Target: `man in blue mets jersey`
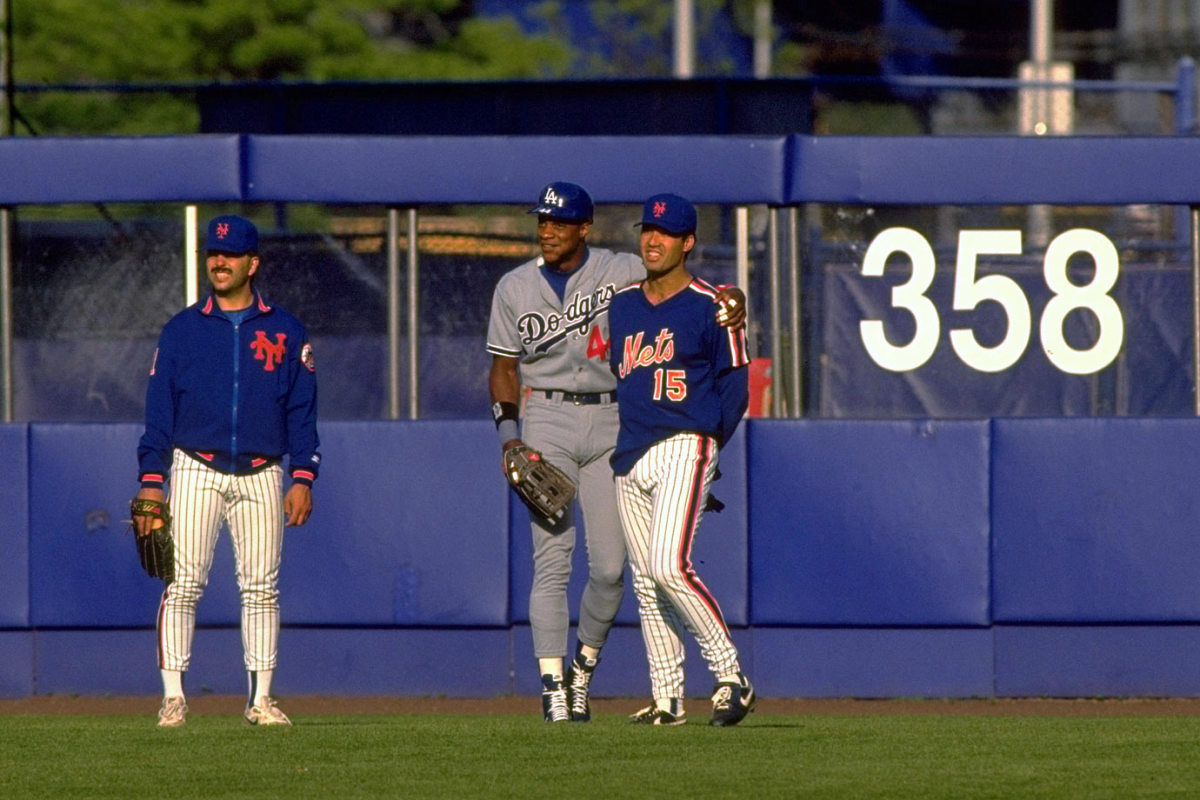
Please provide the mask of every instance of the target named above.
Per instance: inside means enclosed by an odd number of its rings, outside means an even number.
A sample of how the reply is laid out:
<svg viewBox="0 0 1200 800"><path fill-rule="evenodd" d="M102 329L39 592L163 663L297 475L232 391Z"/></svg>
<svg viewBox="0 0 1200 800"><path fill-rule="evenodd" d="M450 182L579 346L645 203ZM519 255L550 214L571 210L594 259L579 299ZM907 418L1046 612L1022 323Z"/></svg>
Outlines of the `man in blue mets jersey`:
<svg viewBox="0 0 1200 800"><path fill-rule="evenodd" d="M533 551L533 579L529 599L529 619L542 689L543 716L547 722L590 721L590 683L622 598L625 549L608 458L615 443L619 420L614 396L615 380L609 366L608 302L618 288L646 276L639 257L590 246L587 241L593 219L594 203L585 188L563 180L546 184L530 214L537 214L537 241L541 254L504 275L494 290L486 346L493 359L489 380L493 416L503 452L527 444L575 481L586 535L588 581L579 602L576 651L564 673L569 623L567 590L577 533L574 509L558 525L530 516ZM721 316L722 324L741 328L745 318L745 295L735 287L727 287L716 297L725 305L708 307L709 317Z"/></svg>
<svg viewBox="0 0 1200 800"><path fill-rule="evenodd" d="M718 451L731 437L748 406L748 356L743 329L729 330L718 325L710 310L718 290L689 273L686 261L696 242L697 213L690 201L673 194L656 194L644 203L639 244L647 278L618 290L608 308L611 339L610 366L616 376L620 427L611 463L649 663L653 702L631 716L632 723L675 726L684 723L684 628L695 637L715 679L710 725L735 726L754 708L756 697L718 604L694 570L691 561L692 545L718 469Z"/></svg>

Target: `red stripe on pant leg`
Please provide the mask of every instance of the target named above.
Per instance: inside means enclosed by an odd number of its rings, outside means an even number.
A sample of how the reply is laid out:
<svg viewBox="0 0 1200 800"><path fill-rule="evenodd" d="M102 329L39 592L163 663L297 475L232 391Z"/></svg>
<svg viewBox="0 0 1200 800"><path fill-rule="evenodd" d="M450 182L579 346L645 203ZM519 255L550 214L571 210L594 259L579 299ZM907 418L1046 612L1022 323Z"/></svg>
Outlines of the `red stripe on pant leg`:
<svg viewBox="0 0 1200 800"><path fill-rule="evenodd" d="M165 638L164 621L165 611L167 596L171 588L167 585L160 599L160 603L156 619L157 643L157 653L158 665L160 669L165 669L165 647L164 636Z"/></svg>
<svg viewBox="0 0 1200 800"><path fill-rule="evenodd" d="M715 598L695 572L690 557L695 533L705 503L704 480L708 465L712 457L712 438L705 436L697 436L698 451L697 449L698 462L692 478L685 517L684 528L680 537L681 546L677 556L678 567L685 581L702 601L728 636L729 630L721 610Z"/></svg>

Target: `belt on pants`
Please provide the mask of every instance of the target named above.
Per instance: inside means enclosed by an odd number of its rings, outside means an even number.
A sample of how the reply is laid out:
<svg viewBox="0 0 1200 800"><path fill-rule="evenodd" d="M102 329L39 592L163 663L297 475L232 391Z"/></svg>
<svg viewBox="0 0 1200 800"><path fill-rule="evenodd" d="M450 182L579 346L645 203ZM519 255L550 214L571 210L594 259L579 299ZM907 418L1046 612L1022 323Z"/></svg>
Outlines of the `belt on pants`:
<svg viewBox="0 0 1200 800"><path fill-rule="evenodd" d="M615 392L589 393L576 393L546 390L533 390L537 393L551 400L558 400L576 405L590 405L610 403L615 402Z"/></svg>

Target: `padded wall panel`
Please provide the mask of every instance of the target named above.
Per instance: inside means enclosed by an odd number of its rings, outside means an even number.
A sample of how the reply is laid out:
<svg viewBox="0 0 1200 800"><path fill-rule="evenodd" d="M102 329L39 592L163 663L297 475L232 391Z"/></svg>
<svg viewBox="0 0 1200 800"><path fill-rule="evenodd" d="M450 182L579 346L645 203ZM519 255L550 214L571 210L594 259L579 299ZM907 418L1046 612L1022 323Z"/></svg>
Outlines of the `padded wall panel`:
<svg viewBox="0 0 1200 800"><path fill-rule="evenodd" d="M717 599L729 625L743 626L748 623L749 575L748 571L745 424L743 424L720 454L721 479L713 485L712 494L726 504L720 513L706 512L702 520L693 549L692 560L696 572ZM510 491L512 525L511 560L512 587L511 612L513 621L527 623L529 619L529 596L533 575L531 535L528 510ZM586 583L587 569L585 535L581 526L577 539L568 591L568 602L572 621L577 621L579 604ZM632 592L630 570L625 568L626 592L616 620L621 623L638 624L637 604ZM497 480L504 482L497 472Z"/></svg>
<svg viewBox="0 0 1200 800"><path fill-rule="evenodd" d="M989 620L988 423L981 421L751 421L749 431L750 558L752 582L751 621L755 624L809 625L936 626L988 625Z"/></svg>
<svg viewBox="0 0 1200 800"><path fill-rule="evenodd" d="M157 663L156 633L152 628L142 629L38 631L36 635L35 685L37 694L103 694L126 695L161 694L162 685ZM185 690L190 696L204 693L243 694L247 688L240 633L236 628L197 628L191 665L185 677ZM281 638L278 676L291 669L297 655L289 652Z"/></svg>
<svg viewBox="0 0 1200 800"><path fill-rule="evenodd" d="M281 599L284 624L329 625L397 624L407 626L501 626L508 622L508 491L500 471L494 427L490 420L467 421L331 422L320 424L323 460L321 474L314 488L314 513L308 525L287 531L281 579Z"/></svg>
<svg viewBox="0 0 1200 800"><path fill-rule="evenodd" d="M246 138L248 199L305 202L410 204L460 202L529 204L552 175L565 175L585 185L598 203L641 203L653 189L646 186L644 174L672 175L671 189L698 203L777 203L783 199L786 136L471 136L284 136L254 135Z"/></svg>
<svg viewBox="0 0 1200 800"><path fill-rule="evenodd" d="M237 135L203 135L197 136L89 137L7 137L0 140L0 173L6 177L0 184L0 205L81 203L94 201L117 202L186 201L236 201L242 198L241 147Z"/></svg>
<svg viewBox="0 0 1200 800"><path fill-rule="evenodd" d="M1200 538L1196 532L1200 513L1200 493L1195 476L1200 475L1200 419L1085 419L997 420L994 424L993 510L994 610L996 622L1180 622L1200 620Z"/></svg>
<svg viewBox="0 0 1200 800"><path fill-rule="evenodd" d="M485 697L511 693L511 636L509 630L379 629L284 629L281 636L281 661L275 685L280 696L307 694L338 695L376 695Z"/></svg>
<svg viewBox="0 0 1200 800"><path fill-rule="evenodd" d="M995 692L997 696L1114 697L1200 696L1200 625L1018 626L998 626L994 629L995 645Z"/></svg>
<svg viewBox="0 0 1200 800"><path fill-rule="evenodd" d="M934 204L1003 204L1048 203L1073 204L1190 203L1196 201L1200 144L1192 137L1140 137L894 136L872 137L836 136L792 136L788 197L791 202Z"/></svg>
<svg viewBox="0 0 1200 800"><path fill-rule="evenodd" d="M29 623L29 473L28 426L23 424L1 424L0 429L0 453L5 454L0 460L0 552L3 556L0 560L0 627L26 627ZM0 677L0 690L4 685Z"/></svg>
<svg viewBox="0 0 1200 800"><path fill-rule="evenodd" d="M757 689L763 696L844 697L882 698L887 697L984 697L992 695L992 635L990 629L923 629L919 628L887 629L759 628L753 631L755 673L751 674Z"/></svg>
<svg viewBox="0 0 1200 800"><path fill-rule="evenodd" d="M30 545L29 591L31 624L38 627L142 626L153 625L162 584L146 575L138 563L128 526L129 500L138 489L136 450L142 426L131 424L31 424L30 429Z"/></svg>
<svg viewBox="0 0 1200 800"><path fill-rule="evenodd" d="M0 698L15 698L28 697L34 693L34 653L33 638L35 634L29 631L0 631Z"/></svg>

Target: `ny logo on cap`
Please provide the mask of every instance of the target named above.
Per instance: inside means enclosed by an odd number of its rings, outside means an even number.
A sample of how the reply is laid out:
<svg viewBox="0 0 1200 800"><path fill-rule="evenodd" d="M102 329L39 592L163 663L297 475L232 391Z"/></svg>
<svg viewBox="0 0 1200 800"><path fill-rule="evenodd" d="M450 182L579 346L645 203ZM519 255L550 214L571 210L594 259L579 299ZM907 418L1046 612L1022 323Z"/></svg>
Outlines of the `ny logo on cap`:
<svg viewBox="0 0 1200 800"><path fill-rule="evenodd" d="M221 222L216 225L216 234L217 238L224 239L229 234L230 228L229 223Z"/></svg>
<svg viewBox="0 0 1200 800"><path fill-rule="evenodd" d="M665 214L667 209L665 201L656 201L653 208L653 215L656 217L661 217Z"/></svg>

